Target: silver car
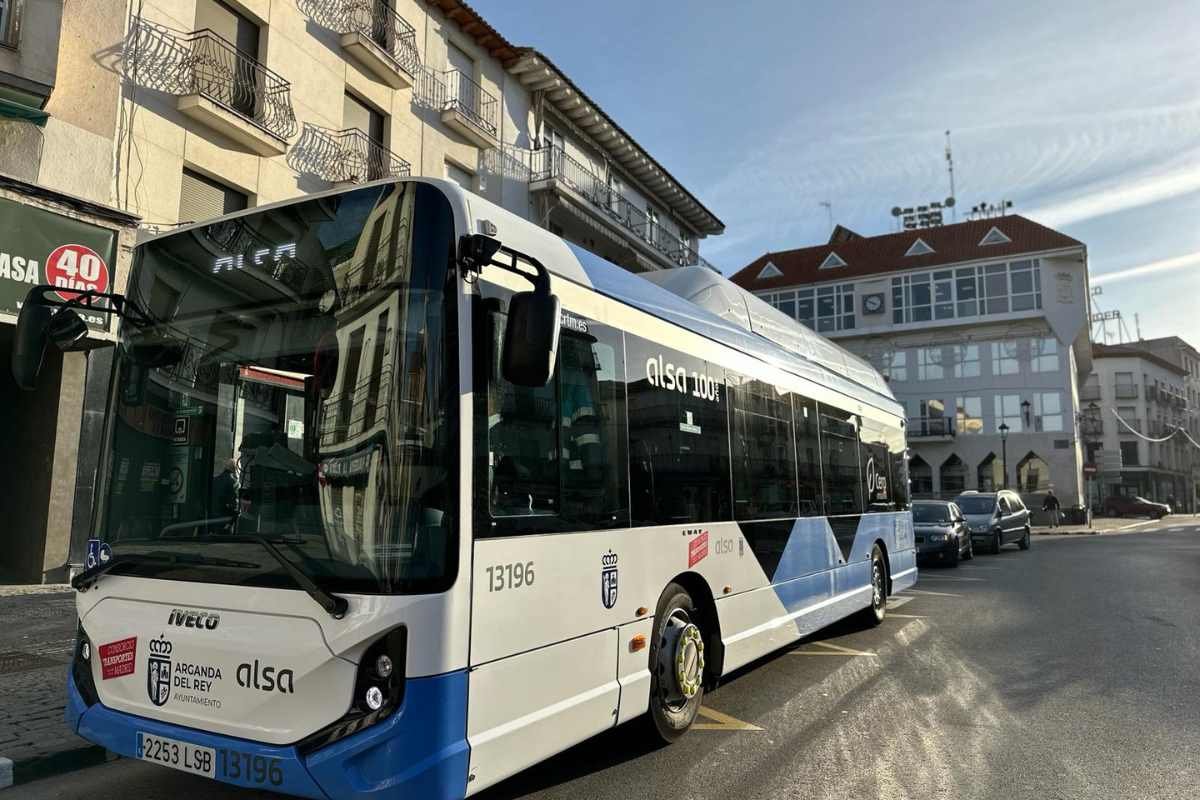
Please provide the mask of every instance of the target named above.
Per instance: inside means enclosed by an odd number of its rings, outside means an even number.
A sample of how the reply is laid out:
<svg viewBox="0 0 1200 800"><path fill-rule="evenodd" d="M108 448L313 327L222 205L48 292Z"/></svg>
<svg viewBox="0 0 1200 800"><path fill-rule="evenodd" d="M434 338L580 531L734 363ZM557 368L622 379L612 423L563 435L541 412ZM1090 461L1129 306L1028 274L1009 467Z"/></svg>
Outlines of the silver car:
<svg viewBox="0 0 1200 800"><path fill-rule="evenodd" d="M973 544L984 546L991 554L997 554L1002 546L1015 542L1022 551L1030 548L1030 514L1017 493L1010 490L1002 490L998 492L967 492L958 496L954 502L964 513Z"/></svg>

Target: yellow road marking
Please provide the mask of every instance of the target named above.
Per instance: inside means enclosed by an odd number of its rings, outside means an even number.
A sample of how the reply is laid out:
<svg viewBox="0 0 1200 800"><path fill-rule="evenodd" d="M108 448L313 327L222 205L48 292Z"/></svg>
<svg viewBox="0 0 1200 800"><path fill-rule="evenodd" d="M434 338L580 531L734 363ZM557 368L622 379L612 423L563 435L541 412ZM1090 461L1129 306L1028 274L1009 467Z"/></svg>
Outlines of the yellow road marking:
<svg viewBox="0 0 1200 800"><path fill-rule="evenodd" d="M696 730L756 731L762 731L761 727L751 724L705 706L701 706L697 715L713 721L705 723L693 723L692 728Z"/></svg>
<svg viewBox="0 0 1200 800"><path fill-rule="evenodd" d="M875 653L864 651L856 650L838 645L829 642L815 641L808 644L827 649L821 650L798 649L789 651L790 654L795 655L828 656L859 656L876 657Z"/></svg>

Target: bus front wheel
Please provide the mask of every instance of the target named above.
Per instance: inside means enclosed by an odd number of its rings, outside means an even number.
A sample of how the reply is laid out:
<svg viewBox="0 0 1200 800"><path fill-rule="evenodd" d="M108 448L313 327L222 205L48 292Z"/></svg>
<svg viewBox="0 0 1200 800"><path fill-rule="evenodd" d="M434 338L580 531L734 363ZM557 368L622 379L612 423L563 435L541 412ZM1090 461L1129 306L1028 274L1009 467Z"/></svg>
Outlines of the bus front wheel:
<svg viewBox="0 0 1200 800"><path fill-rule="evenodd" d="M703 631L699 628L701 617L691 596L682 586L672 583L665 590L658 604L649 656L651 679L649 710L650 732L653 738L669 744L677 740L691 727L700 709L704 691L703 687L705 659Z"/></svg>

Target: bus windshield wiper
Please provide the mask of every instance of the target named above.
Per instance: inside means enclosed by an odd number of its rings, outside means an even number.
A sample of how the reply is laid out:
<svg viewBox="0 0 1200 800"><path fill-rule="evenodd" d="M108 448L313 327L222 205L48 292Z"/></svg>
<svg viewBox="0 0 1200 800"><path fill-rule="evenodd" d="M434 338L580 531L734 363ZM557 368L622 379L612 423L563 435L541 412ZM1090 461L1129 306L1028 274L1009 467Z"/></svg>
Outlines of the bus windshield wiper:
<svg viewBox="0 0 1200 800"><path fill-rule="evenodd" d="M271 540L262 535L240 532L236 536L221 536L221 541L244 541L257 542L272 555L299 586L335 619L342 619L350 605L345 598L333 594L322 588L281 552Z"/></svg>
<svg viewBox="0 0 1200 800"><path fill-rule="evenodd" d="M210 566L252 569L261 567L258 563L190 554L185 555L162 553L152 553L148 554L125 554L115 556L108 561L85 571L76 576L71 582L72 587L80 592L94 584L97 579L117 566L125 566L137 564L159 564L170 567L177 566Z"/></svg>

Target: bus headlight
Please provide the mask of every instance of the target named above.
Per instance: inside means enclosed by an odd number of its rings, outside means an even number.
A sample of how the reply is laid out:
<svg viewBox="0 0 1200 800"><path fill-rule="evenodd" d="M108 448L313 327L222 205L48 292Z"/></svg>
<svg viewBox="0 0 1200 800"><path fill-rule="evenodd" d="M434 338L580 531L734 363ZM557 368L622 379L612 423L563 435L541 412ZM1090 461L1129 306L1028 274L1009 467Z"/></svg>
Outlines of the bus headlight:
<svg viewBox="0 0 1200 800"><path fill-rule="evenodd" d="M367 648L359 662L351 708L342 718L300 742L296 748L305 755L373 725L388 716L402 704L405 688L407 629L402 624L377 639Z"/></svg>

